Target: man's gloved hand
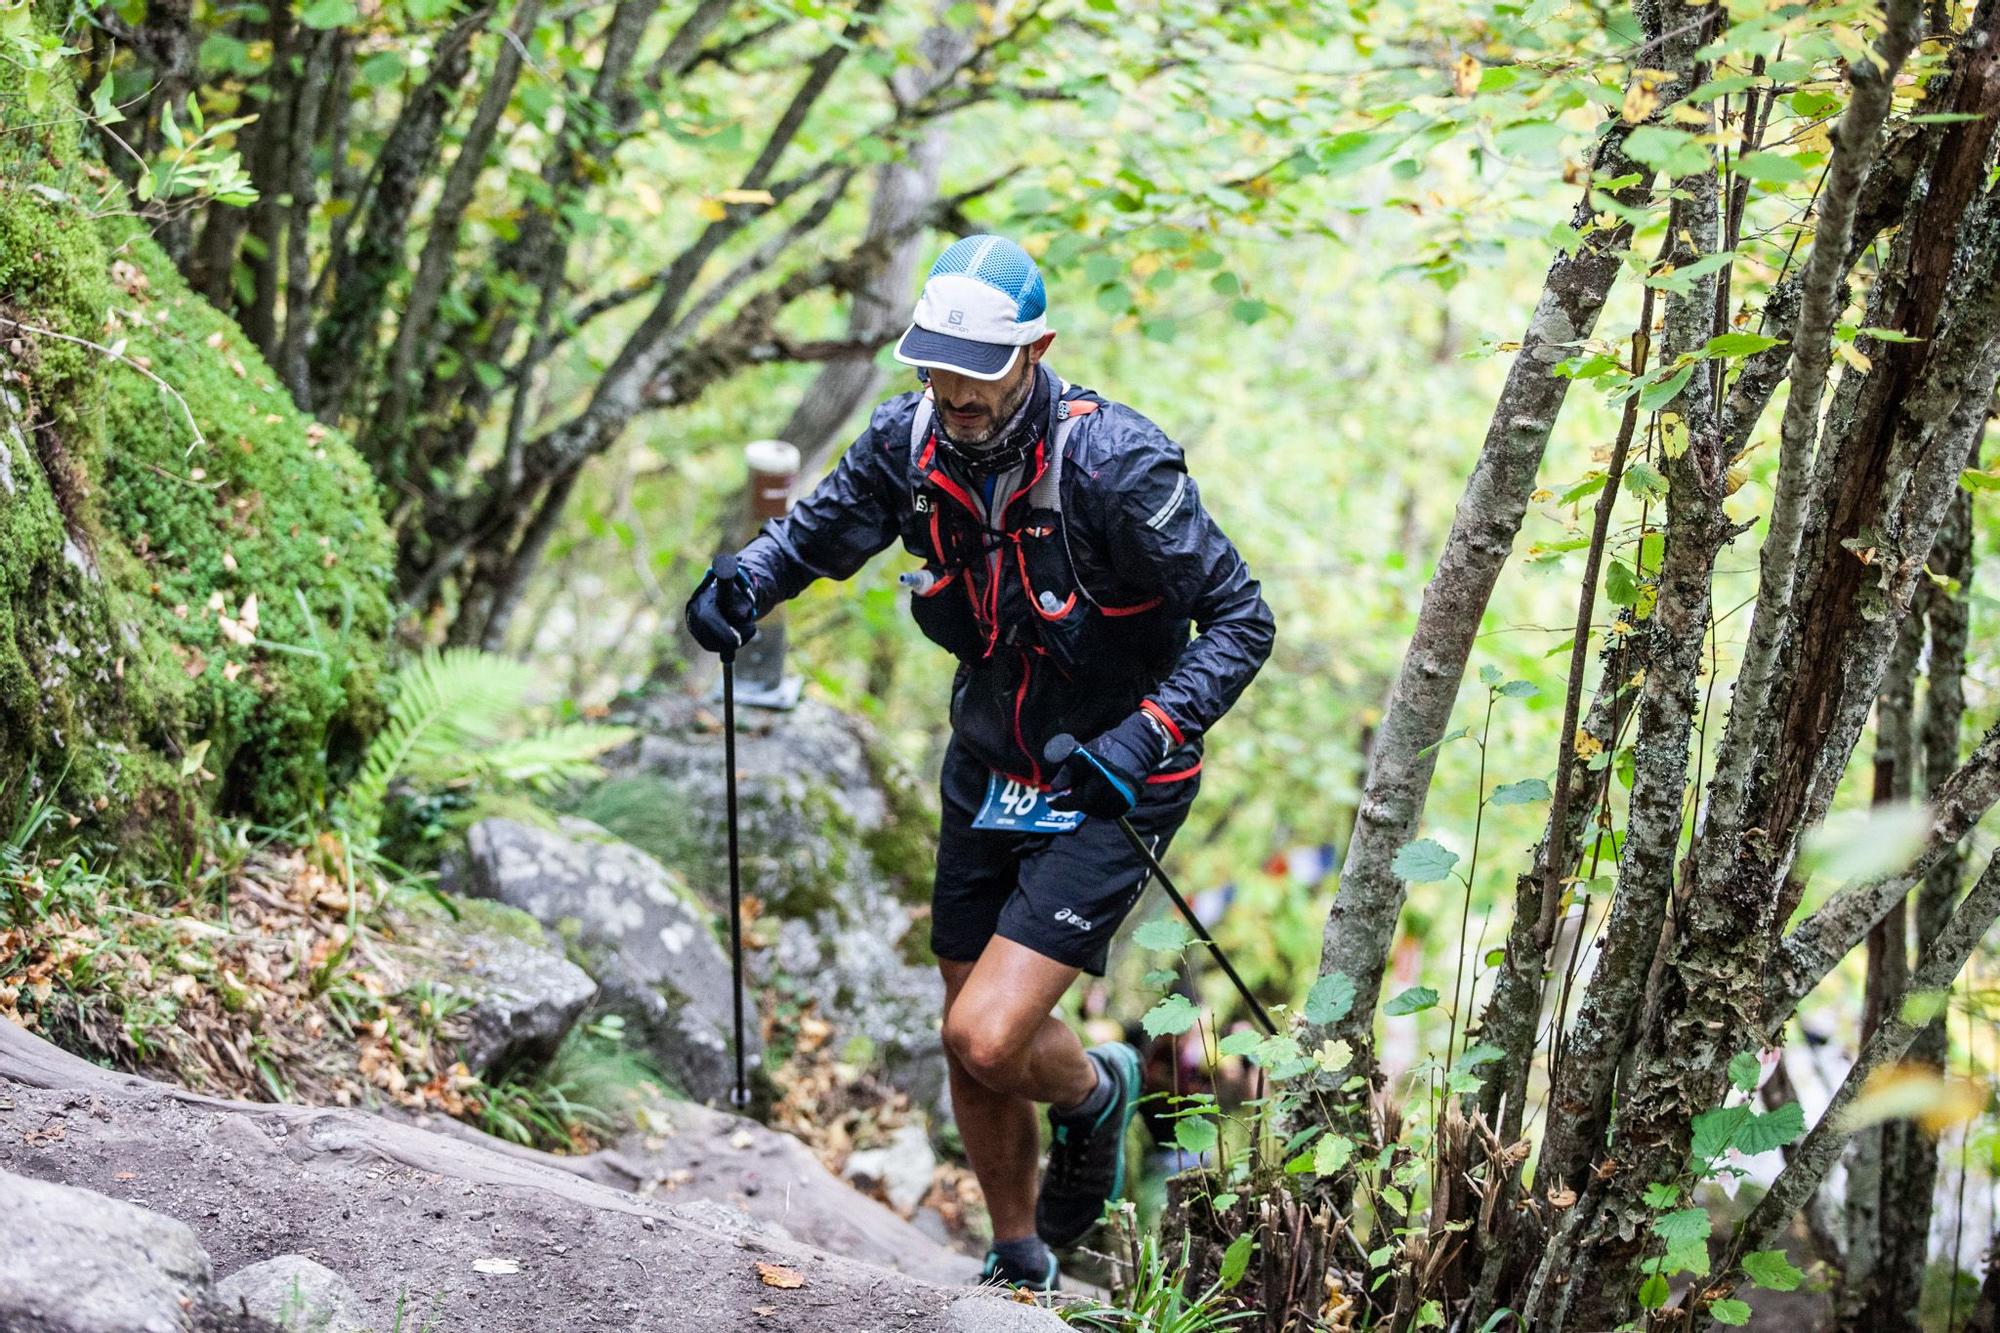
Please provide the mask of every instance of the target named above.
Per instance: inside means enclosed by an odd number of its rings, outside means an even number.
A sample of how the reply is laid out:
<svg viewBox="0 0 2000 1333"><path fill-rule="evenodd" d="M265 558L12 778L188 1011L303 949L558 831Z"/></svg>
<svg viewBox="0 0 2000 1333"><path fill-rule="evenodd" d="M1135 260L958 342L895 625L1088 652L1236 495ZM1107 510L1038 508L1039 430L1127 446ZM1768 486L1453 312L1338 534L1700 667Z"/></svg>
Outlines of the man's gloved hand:
<svg viewBox="0 0 2000 1333"><path fill-rule="evenodd" d="M720 577L713 567L689 599L684 613L685 623L697 643L706 650L719 654L732 654L756 636L756 603L748 575L732 557L723 557L716 563L734 569L728 577Z"/></svg>
<svg viewBox="0 0 2000 1333"><path fill-rule="evenodd" d="M1110 818L1127 815L1135 806L1144 780L1166 755L1169 741L1165 731L1147 712L1136 712L1115 727L1076 749L1051 778L1050 807L1060 810L1079 810L1089 815Z"/></svg>

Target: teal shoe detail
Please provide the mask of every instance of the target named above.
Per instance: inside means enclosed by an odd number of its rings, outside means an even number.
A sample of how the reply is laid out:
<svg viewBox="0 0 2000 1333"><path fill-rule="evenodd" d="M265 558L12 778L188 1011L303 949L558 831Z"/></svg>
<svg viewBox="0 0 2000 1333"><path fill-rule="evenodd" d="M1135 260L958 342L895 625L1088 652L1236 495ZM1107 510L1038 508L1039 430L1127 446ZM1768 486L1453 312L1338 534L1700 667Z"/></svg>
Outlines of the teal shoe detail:
<svg viewBox="0 0 2000 1333"><path fill-rule="evenodd" d="M1037 1205L1037 1232L1050 1247L1067 1250L1081 1241L1100 1222L1107 1204L1121 1195L1125 1181L1125 1141L1127 1129L1140 1096L1140 1059L1137 1050L1124 1042L1107 1042L1087 1052L1113 1086L1109 1103L1086 1123L1051 1110L1052 1143Z"/></svg>

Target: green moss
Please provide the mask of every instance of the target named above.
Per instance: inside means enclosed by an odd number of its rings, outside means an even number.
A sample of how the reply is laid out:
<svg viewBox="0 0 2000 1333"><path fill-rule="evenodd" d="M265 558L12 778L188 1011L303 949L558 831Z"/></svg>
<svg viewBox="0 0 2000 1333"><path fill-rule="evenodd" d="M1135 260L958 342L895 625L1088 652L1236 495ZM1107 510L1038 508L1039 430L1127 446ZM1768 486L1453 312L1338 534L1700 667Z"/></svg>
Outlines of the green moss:
<svg viewBox="0 0 2000 1333"><path fill-rule="evenodd" d="M210 768L222 776L225 806L273 822L319 806L330 782L358 761L364 738L379 720L392 555L365 466L341 437L303 416L233 323L188 290L159 248L135 224L117 226L111 253L146 279L125 287L117 319L133 350L186 398L207 441L197 446L182 413L153 383L133 373L113 374L106 386L106 431L117 447L105 459L101 500L105 521L126 540L146 587L134 606L174 647L191 725L212 743ZM254 598L255 643L231 641L247 632Z"/></svg>
<svg viewBox="0 0 2000 1333"><path fill-rule="evenodd" d="M540 924L526 912L495 900L449 896L442 902L427 894L409 896L403 905L411 917L427 921L453 919L467 931L507 938L539 947L547 947L548 940Z"/></svg>
<svg viewBox="0 0 2000 1333"><path fill-rule="evenodd" d="M390 615L391 549L364 465L341 437L304 417L231 321L191 293L137 218L96 216L101 170L79 144L80 119L29 116L0 64L0 316L26 328L0 328L0 817L59 782L61 804L127 846L168 829L179 846L204 811L218 809L276 823L315 809L358 757L377 719ZM201 766L217 780L180 772L205 741ZM254 596L254 635L244 607Z"/></svg>

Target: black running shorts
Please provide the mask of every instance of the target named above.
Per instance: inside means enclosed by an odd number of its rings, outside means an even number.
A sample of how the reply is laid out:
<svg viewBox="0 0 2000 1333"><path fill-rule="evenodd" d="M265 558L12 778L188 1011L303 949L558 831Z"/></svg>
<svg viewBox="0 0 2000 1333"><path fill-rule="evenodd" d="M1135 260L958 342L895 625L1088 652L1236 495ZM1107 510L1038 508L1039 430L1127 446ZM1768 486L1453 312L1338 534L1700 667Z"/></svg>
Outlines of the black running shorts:
<svg viewBox="0 0 2000 1333"><path fill-rule="evenodd" d="M942 812L930 938L934 954L942 960L975 961L996 933L1046 957L1103 976L1112 937L1145 888L1151 874L1113 819L1091 817L1072 833L1044 835L974 829L971 825L988 791L989 772L954 741L948 747L941 776ZM1200 782L1197 770L1172 782L1149 782L1129 819L1157 857L1187 817Z"/></svg>

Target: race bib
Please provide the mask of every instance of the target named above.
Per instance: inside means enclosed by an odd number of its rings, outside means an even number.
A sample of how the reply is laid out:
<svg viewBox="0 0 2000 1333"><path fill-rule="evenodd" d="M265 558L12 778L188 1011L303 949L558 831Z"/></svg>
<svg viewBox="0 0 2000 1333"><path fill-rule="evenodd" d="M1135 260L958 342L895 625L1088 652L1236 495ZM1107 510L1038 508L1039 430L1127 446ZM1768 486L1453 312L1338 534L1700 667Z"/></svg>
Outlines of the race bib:
<svg viewBox="0 0 2000 1333"><path fill-rule="evenodd" d="M1049 807L1046 794L1031 786L991 773L984 801L971 824L976 829L1039 834L1064 834L1074 832L1087 817L1080 811L1060 811Z"/></svg>

